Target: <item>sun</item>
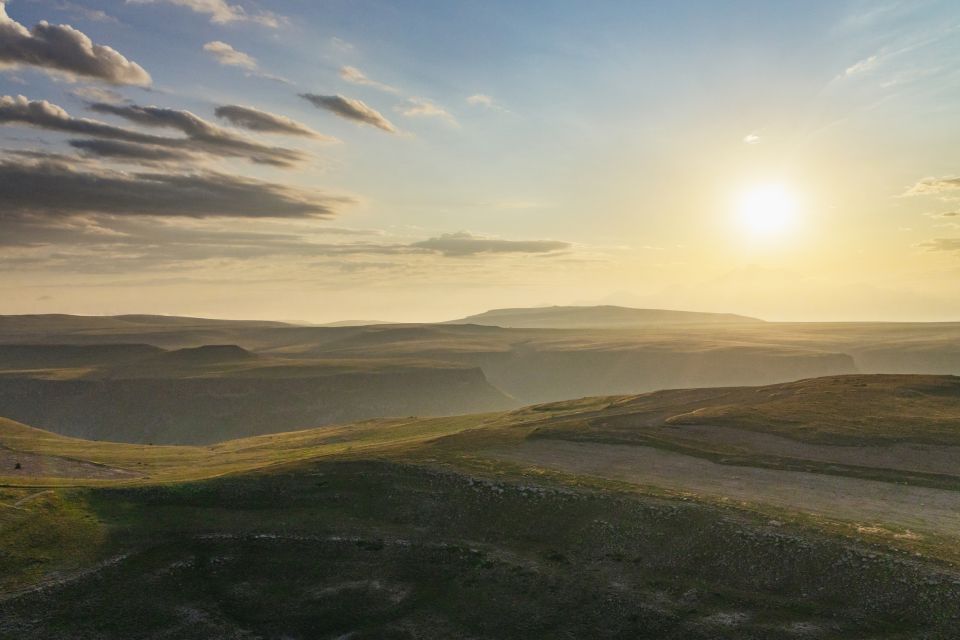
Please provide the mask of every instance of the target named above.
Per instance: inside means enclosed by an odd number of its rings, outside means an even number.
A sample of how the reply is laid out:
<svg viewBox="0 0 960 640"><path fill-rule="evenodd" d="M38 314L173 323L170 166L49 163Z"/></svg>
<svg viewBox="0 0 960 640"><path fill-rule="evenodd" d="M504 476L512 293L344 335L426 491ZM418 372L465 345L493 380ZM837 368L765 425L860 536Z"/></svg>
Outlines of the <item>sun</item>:
<svg viewBox="0 0 960 640"><path fill-rule="evenodd" d="M780 184L766 184L751 188L742 194L737 207L738 221L744 230L753 236L768 237L783 235L795 225L798 205L796 199L788 189Z"/></svg>

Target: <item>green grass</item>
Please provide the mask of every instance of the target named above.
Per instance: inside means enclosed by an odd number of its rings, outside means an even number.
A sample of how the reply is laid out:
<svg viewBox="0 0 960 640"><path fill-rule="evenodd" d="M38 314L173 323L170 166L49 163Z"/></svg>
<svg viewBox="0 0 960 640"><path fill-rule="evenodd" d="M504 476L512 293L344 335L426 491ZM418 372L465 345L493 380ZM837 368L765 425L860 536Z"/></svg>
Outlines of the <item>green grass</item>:
<svg viewBox="0 0 960 640"><path fill-rule="evenodd" d="M267 637L334 637L353 632L360 638L465 637L529 638L540 637L644 638L697 640L785 637L791 624L805 621L822 626L822 638L950 637L953 615L960 615L960 587L930 567L789 525L769 525L763 517L687 502L641 497L609 487L568 485L534 474L476 479L453 471L385 461L311 462L280 469L187 483L76 490L68 495L94 514L109 535L109 557L126 553L125 559L55 589L55 596L29 595L0 604L0 634L20 638L78 637L143 638L161 635L198 638L232 637L241 631ZM737 627L711 624L712 616L741 612L747 615Z"/></svg>

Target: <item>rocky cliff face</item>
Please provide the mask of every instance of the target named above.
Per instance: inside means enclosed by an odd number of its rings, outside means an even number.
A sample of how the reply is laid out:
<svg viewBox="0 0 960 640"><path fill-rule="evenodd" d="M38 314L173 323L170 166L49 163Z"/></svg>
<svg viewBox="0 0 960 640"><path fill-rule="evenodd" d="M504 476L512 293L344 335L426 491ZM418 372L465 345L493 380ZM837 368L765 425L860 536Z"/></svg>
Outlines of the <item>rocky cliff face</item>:
<svg viewBox="0 0 960 640"><path fill-rule="evenodd" d="M124 442L166 444L206 444L234 438L386 416L458 414L512 408L516 403L489 383L479 368L449 368L380 373L363 373L296 378L234 378L47 380L16 378L0 379L0 415L68 436Z"/></svg>

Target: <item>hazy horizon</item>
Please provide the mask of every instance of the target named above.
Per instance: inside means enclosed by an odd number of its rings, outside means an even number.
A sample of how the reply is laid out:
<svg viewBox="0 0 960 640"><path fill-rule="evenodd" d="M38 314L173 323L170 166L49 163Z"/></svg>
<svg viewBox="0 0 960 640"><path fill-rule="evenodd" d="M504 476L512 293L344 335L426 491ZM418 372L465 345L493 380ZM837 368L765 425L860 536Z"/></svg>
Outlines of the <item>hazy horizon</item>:
<svg viewBox="0 0 960 640"><path fill-rule="evenodd" d="M347 319L438 322L505 307L600 304L741 314L773 321L960 321L960 132L955 115L960 104L960 5L949 2L830 2L554 3L549 7L498 1L481 4L214 0L0 1L0 313L157 314L325 323Z"/></svg>

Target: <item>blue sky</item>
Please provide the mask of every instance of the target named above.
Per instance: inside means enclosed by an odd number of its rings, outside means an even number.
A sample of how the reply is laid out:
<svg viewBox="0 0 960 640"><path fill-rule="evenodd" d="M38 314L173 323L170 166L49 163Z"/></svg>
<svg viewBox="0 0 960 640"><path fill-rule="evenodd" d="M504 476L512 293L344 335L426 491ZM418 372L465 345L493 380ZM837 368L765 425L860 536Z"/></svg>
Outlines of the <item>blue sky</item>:
<svg viewBox="0 0 960 640"><path fill-rule="evenodd" d="M73 133L15 119L0 126L6 152L56 155L73 173L228 175L338 202L328 213L280 217L221 210L184 215L57 202L52 213L9 199L0 261L8 276L2 312L157 312L324 321L356 316L408 320L442 319L498 306L603 302L749 313L776 318L945 318L959 314L960 238L953 178L958 174L960 83L960 6L953 2L341 2L210 0L71 1L15 0L5 3L9 19L30 30L41 21L70 26L143 68L152 81L147 87L35 63L0 49L0 95L47 101L71 114L126 129L108 136L174 133L168 126L89 109L101 97L119 104L187 111L237 136L304 155L295 168L252 162L240 155L202 148L188 160L132 162L78 153L68 143ZM789 193L791 225L763 238L738 222L737 201L773 183ZM240 129L214 114L223 105L240 105L290 119L339 142ZM395 134L310 103L300 93L360 100L398 130ZM224 64L223 44L233 48L233 64Z"/></svg>

